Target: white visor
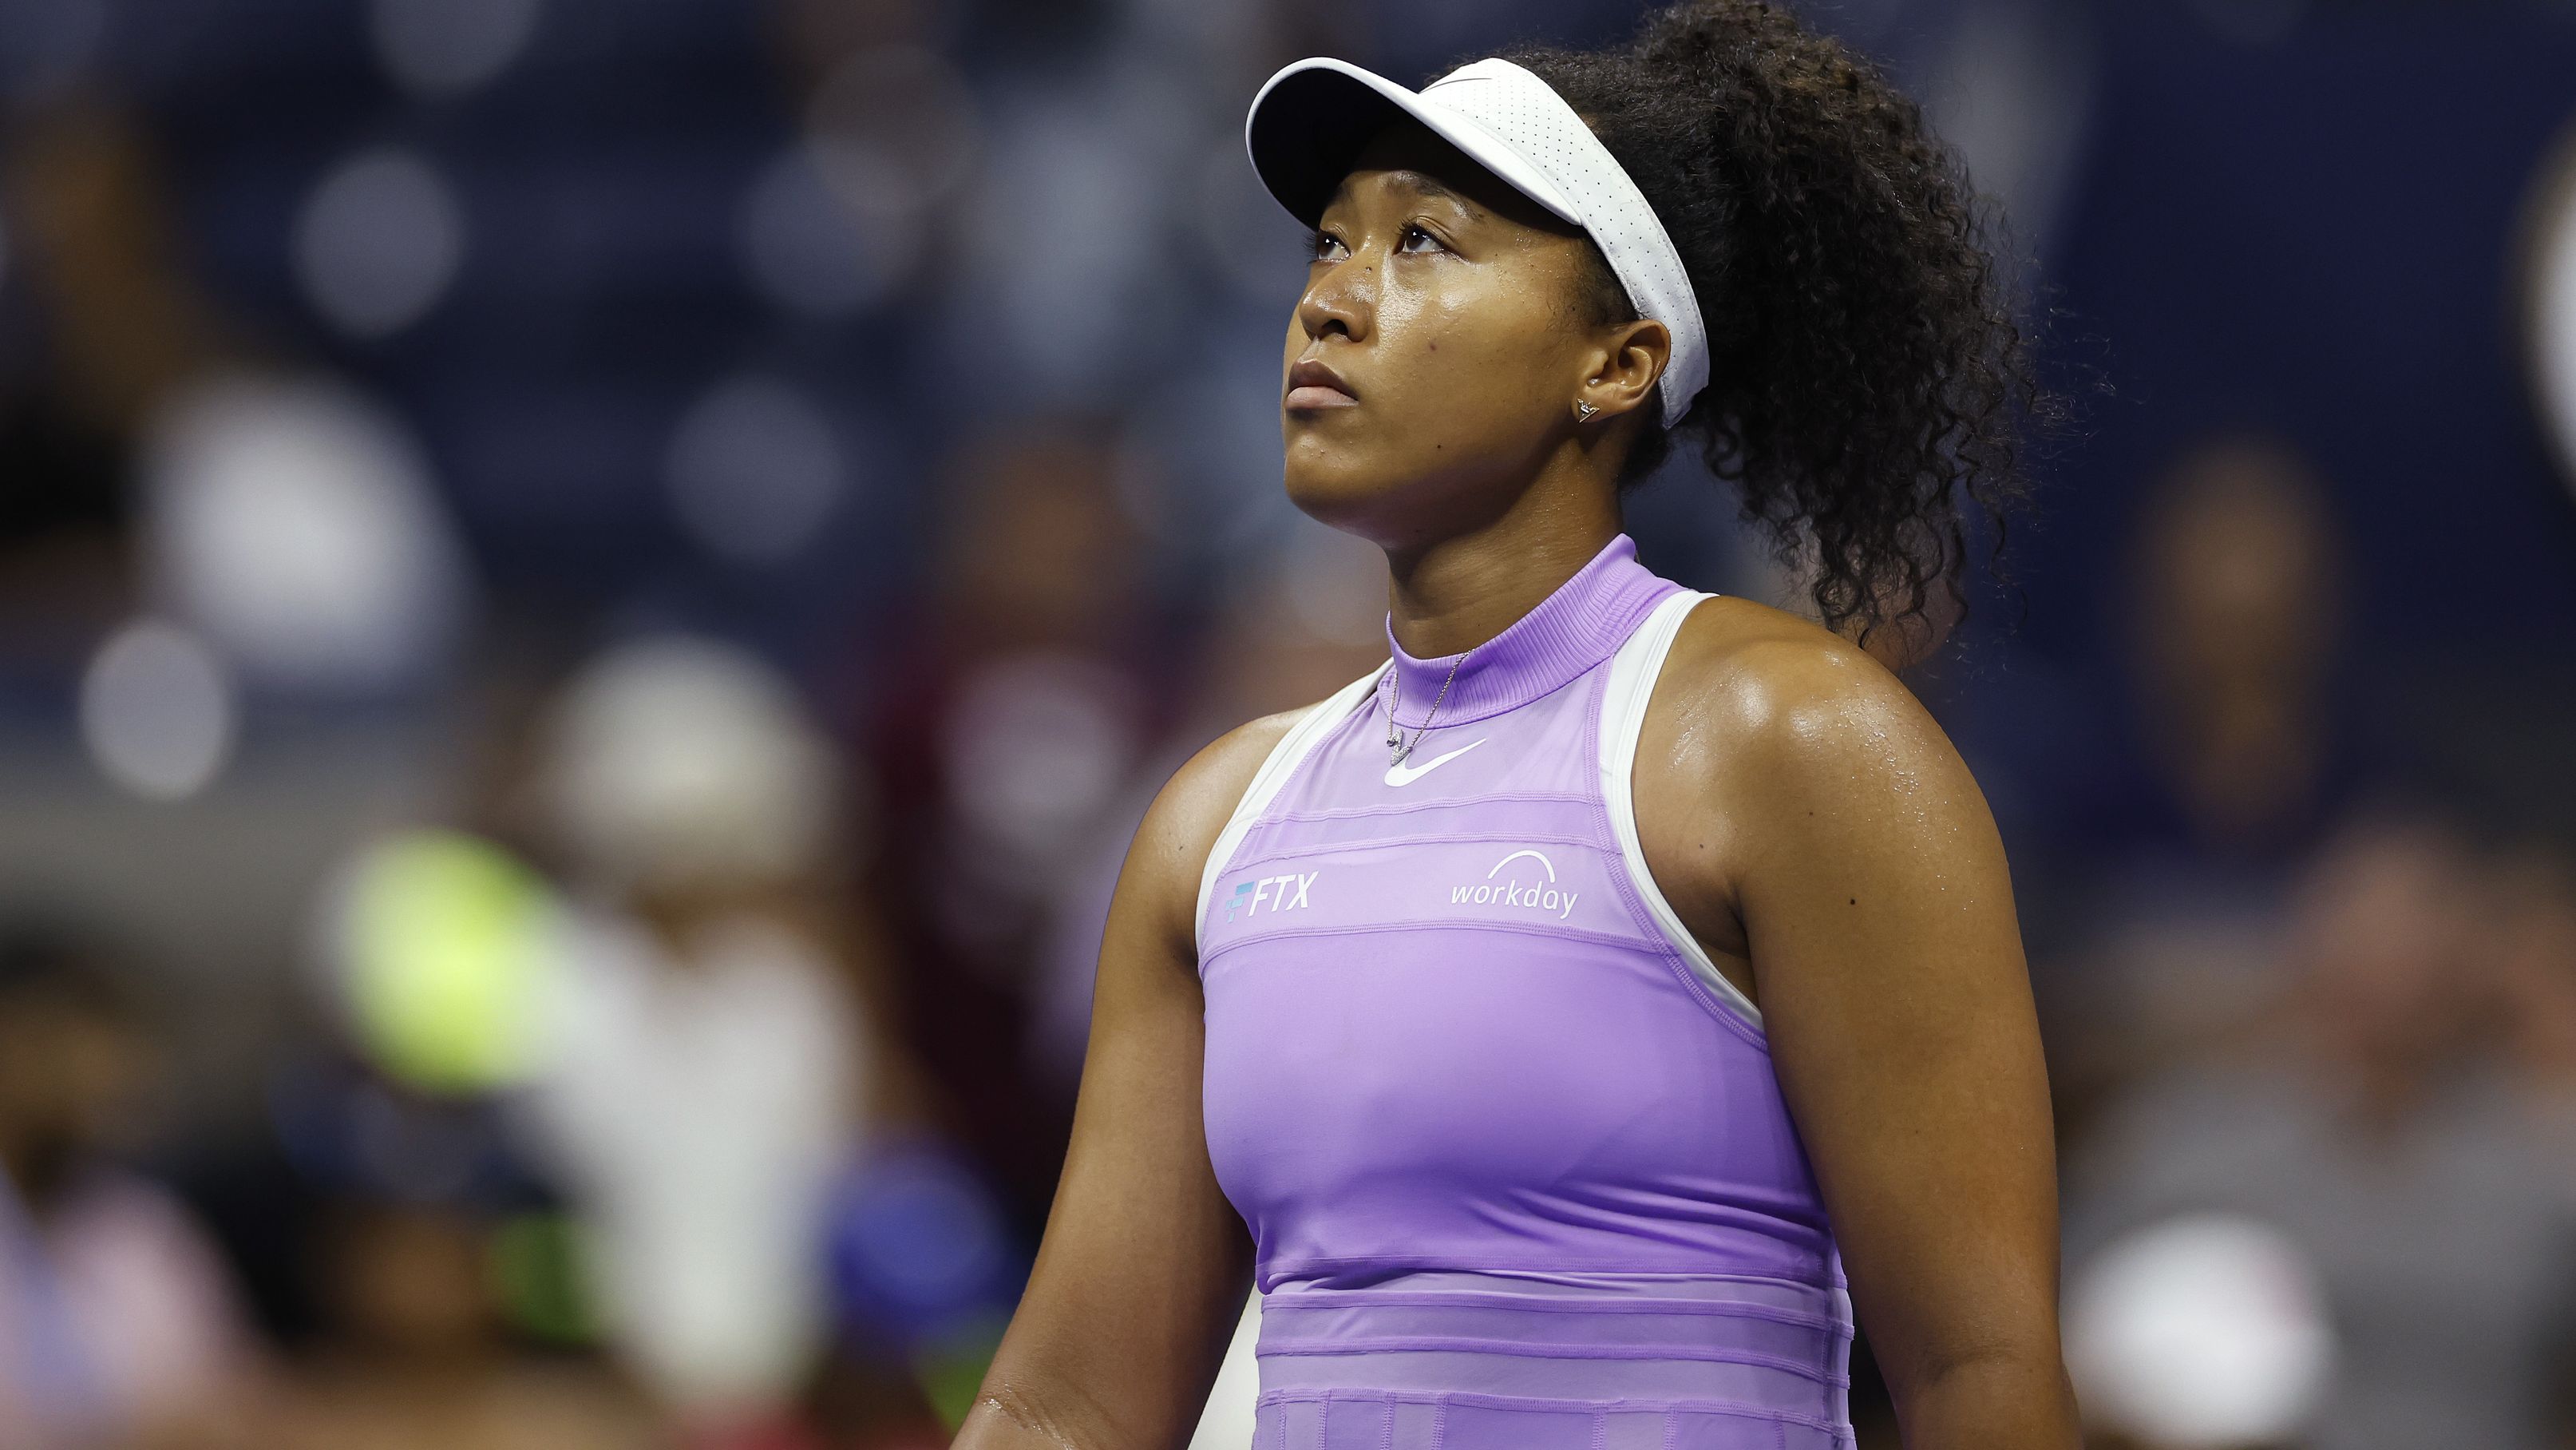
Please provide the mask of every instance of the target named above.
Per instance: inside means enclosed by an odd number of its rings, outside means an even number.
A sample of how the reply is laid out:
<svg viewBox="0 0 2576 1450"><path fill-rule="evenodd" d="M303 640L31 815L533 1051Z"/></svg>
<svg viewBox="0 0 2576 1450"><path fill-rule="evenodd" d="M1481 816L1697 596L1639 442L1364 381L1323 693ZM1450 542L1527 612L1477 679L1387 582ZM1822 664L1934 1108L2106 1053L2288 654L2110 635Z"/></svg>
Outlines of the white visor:
<svg viewBox="0 0 2576 1450"><path fill-rule="evenodd" d="M1317 56L1282 67L1256 94L1244 130L1250 160L1265 186L1300 221L1314 226L1362 147L1396 114L1409 116L1561 219L1581 227L1599 248L1640 317L1664 322L1672 337L1672 353L1662 379L1665 427L1678 423L1708 380L1706 331L1687 272L1669 236L1639 188L1571 107L1537 75L1509 61L1490 57L1463 66L1416 92L1348 62Z"/></svg>

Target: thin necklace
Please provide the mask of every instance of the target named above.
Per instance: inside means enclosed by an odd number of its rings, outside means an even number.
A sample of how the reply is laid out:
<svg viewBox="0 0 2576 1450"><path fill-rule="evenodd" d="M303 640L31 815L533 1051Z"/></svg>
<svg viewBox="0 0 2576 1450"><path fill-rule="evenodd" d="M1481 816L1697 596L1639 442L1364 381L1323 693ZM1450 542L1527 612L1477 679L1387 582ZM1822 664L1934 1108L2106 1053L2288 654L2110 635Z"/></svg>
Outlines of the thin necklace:
<svg viewBox="0 0 2576 1450"><path fill-rule="evenodd" d="M1388 730L1386 741L1391 753L1390 768L1402 764L1420 743L1429 730L1450 686L1466 657L1463 651L1453 664L1421 726L1409 742L1403 741L1396 719L1396 710L1400 700L1401 674L1391 661L1389 669L1391 681L1387 714Z"/></svg>

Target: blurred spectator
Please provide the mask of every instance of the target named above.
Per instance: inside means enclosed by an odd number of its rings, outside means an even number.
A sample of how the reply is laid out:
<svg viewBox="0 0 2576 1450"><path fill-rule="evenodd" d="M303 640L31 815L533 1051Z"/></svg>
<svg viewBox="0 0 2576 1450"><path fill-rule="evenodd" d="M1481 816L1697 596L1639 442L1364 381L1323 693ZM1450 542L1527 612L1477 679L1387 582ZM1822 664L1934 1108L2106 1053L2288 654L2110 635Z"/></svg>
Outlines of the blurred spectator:
<svg viewBox="0 0 2576 1450"><path fill-rule="evenodd" d="M1148 603L1141 539L1120 502L1114 434L1081 421L1057 420L961 448L950 466L931 615L910 624L868 745L885 788L884 848L875 861L901 952L905 1011L931 1072L969 1142L1000 1175L1020 1221L1033 1230L1054 1188L1071 1102L1034 1073L1024 1052L1038 960L1055 895L1094 858L1083 849L1120 809L1156 733L1169 673Z"/></svg>
<svg viewBox="0 0 2576 1450"><path fill-rule="evenodd" d="M327 1293L331 1338L261 1444L277 1450L616 1450L640 1450L657 1442L654 1419L635 1395L576 1360L546 1363L514 1354L501 1333L491 1294L493 1257L489 1226L465 1211L385 1200L346 1202L311 1244L314 1277Z"/></svg>
<svg viewBox="0 0 2576 1450"><path fill-rule="evenodd" d="M469 609L467 569L424 452L406 421L327 369L271 355L200 289L181 246L187 235L163 176L156 140L130 109L95 98L37 107L7 134L5 173L26 283L0 312L0 458L13 478L0 543L23 567L0 571L0 601L43 629L0 631L37 680L79 671L79 726L100 773L132 793L162 801L194 796L222 777L237 751L244 685L291 697L382 696L436 679Z"/></svg>
<svg viewBox="0 0 2576 1450"><path fill-rule="evenodd" d="M2086 886L2081 940L2048 982L2057 1088L2078 1125L2094 1101L2126 1079L2245 1022L2279 990L2275 963L2285 892L2324 820L2352 794L2356 772L2330 708L2343 611L2338 544L2319 480L2297 454L2276 438L2224 435L2186 452L2143 504L2128 581L2132 720L2124 731L2130 752L2106 796L2089 801L2081 834L2095 842L2096 878Z"/></svg>
<svg viewBox="0 0 2576 1450"><path fill-rule="evenodd" d="M2420 821L2372 820L2347 828L2301 879L2294 902L2289 951L2290 994L2281 1012L2240 1049L2172 1069L2120 1105L2069 1169L2069 1257L2080 1279L2092 1258L2129 1231L2195 1214L2237 1214L2275 1231L2313 1266L2338 1351L2335 1375L2298 1443L2316 1450L2416 1450L2433 1444L2540 1450L2567 1427L2549 1423L2551 1390L2576 1372L2559 1332L2576 1306L2576 1203L2566 1191L2565 1164L2497 1069L2490 980L2476 956L2479 893L2473 858L2445 828Z"/></svg>
<svg viewBox="0 0 2576 1450"><path fill-rule="evenodd" d="M2243 857L2301 843L2331 799L2328 693L2343 614L2339 553L2320 483L2304 460L2277 438L2221 437L2187 454L2149 499L2140 531L2131 619L2144 744L2170 822L2164 829L2213 853Z"/></svg>
<svg viewBox="0 0 2576 1450"><path fill-rule="evenodd" d="M137 506L126 485L135 452L154 408L215 354L212 320L173 262L175 227L149 156L148 133L135 117L103 104L41 107L16 118L0 141L5 161L5 292L0 292L0 536L0 642L12 667L38 677L70 675L101 635L134 609L140 593L127 533Z"/></svg>
<svg viewBox="0 0 2576 1450"><path fill-rule="evenodd" d="M173 243L183 237L164 192L150 133L135 114L91 98L47 107L16 118L7 148L12 223L21 228L13 261L23 268L52 324L42 334L52 353L45 373L62 421L121 440L137 435L161 400L217 358L223 328L189 281Z"/></svg>
<svg viewBox="0 0 2576 1450"><path fill-rule="evenodd" d="M595 1238L594 1270L612 1339L691 1432L711 1444L757 1444L778 1433L826 1335L824 1249L828 1191L863 1122L868 1034L810 888L831 860L840 781L787 683L740 651L676 637L632 644L594 659L567 684L552 713L540 772L578 903L564 921L564 961L528 1103Z"/></svg>
<svg viewBox="0 0 2576 1450"><path fill-rule="evenodd" d="M0 940L0 1444L15 1450L66 1450L109 1445L189 1447L249 1444L235 1435L253 1399L258 1363L223 1263L176 1198L109 1160L113 1148L130 1145L137 1109L161 1062L151 1033L99 947L78 937L25 930Z"/></svg>

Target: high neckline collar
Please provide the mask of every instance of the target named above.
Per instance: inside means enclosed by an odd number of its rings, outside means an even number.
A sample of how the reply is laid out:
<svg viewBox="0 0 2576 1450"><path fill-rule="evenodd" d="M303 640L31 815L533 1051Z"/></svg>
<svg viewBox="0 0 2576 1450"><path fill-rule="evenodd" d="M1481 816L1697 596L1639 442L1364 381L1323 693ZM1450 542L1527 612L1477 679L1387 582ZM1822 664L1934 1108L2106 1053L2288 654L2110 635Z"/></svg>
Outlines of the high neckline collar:
<svg viewBox="0 0 2576 1450"><path fill-rule="evenodd" d="M1636 562L1634 540L1622 532L1546 598L1493 638L1462 653L1430 658L1411 657L1395 640L1390 613L1386 631L1392 662L1377 691L1381 710L1394 698L1393 719L1400 728L1422 728L1428 715L1437 727L1464 724L1508 711L1552 693L1614 653L1658 602L1678 587Z"/></svg>

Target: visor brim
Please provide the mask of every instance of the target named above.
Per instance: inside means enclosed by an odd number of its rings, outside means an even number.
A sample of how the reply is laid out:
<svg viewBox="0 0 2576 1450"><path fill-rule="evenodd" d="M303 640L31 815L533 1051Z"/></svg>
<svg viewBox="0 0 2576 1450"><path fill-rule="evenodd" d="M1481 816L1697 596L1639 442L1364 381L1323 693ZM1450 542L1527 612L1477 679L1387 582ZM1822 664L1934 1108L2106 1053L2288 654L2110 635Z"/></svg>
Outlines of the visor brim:
<svg viewBox="0 0 2576 1450"><path fill-rule="evenodd" d="M1291 63L1272 76L1256 95L1246 119L1246 149L1257 175L1276 200L1303 224L1314 227L1362 149L1391 121L1410 116L1470 159L1559 218L1580 226L1584 220L1558 188L1487 130L1460 113L1360 67L1324 56Z"/></svg>

